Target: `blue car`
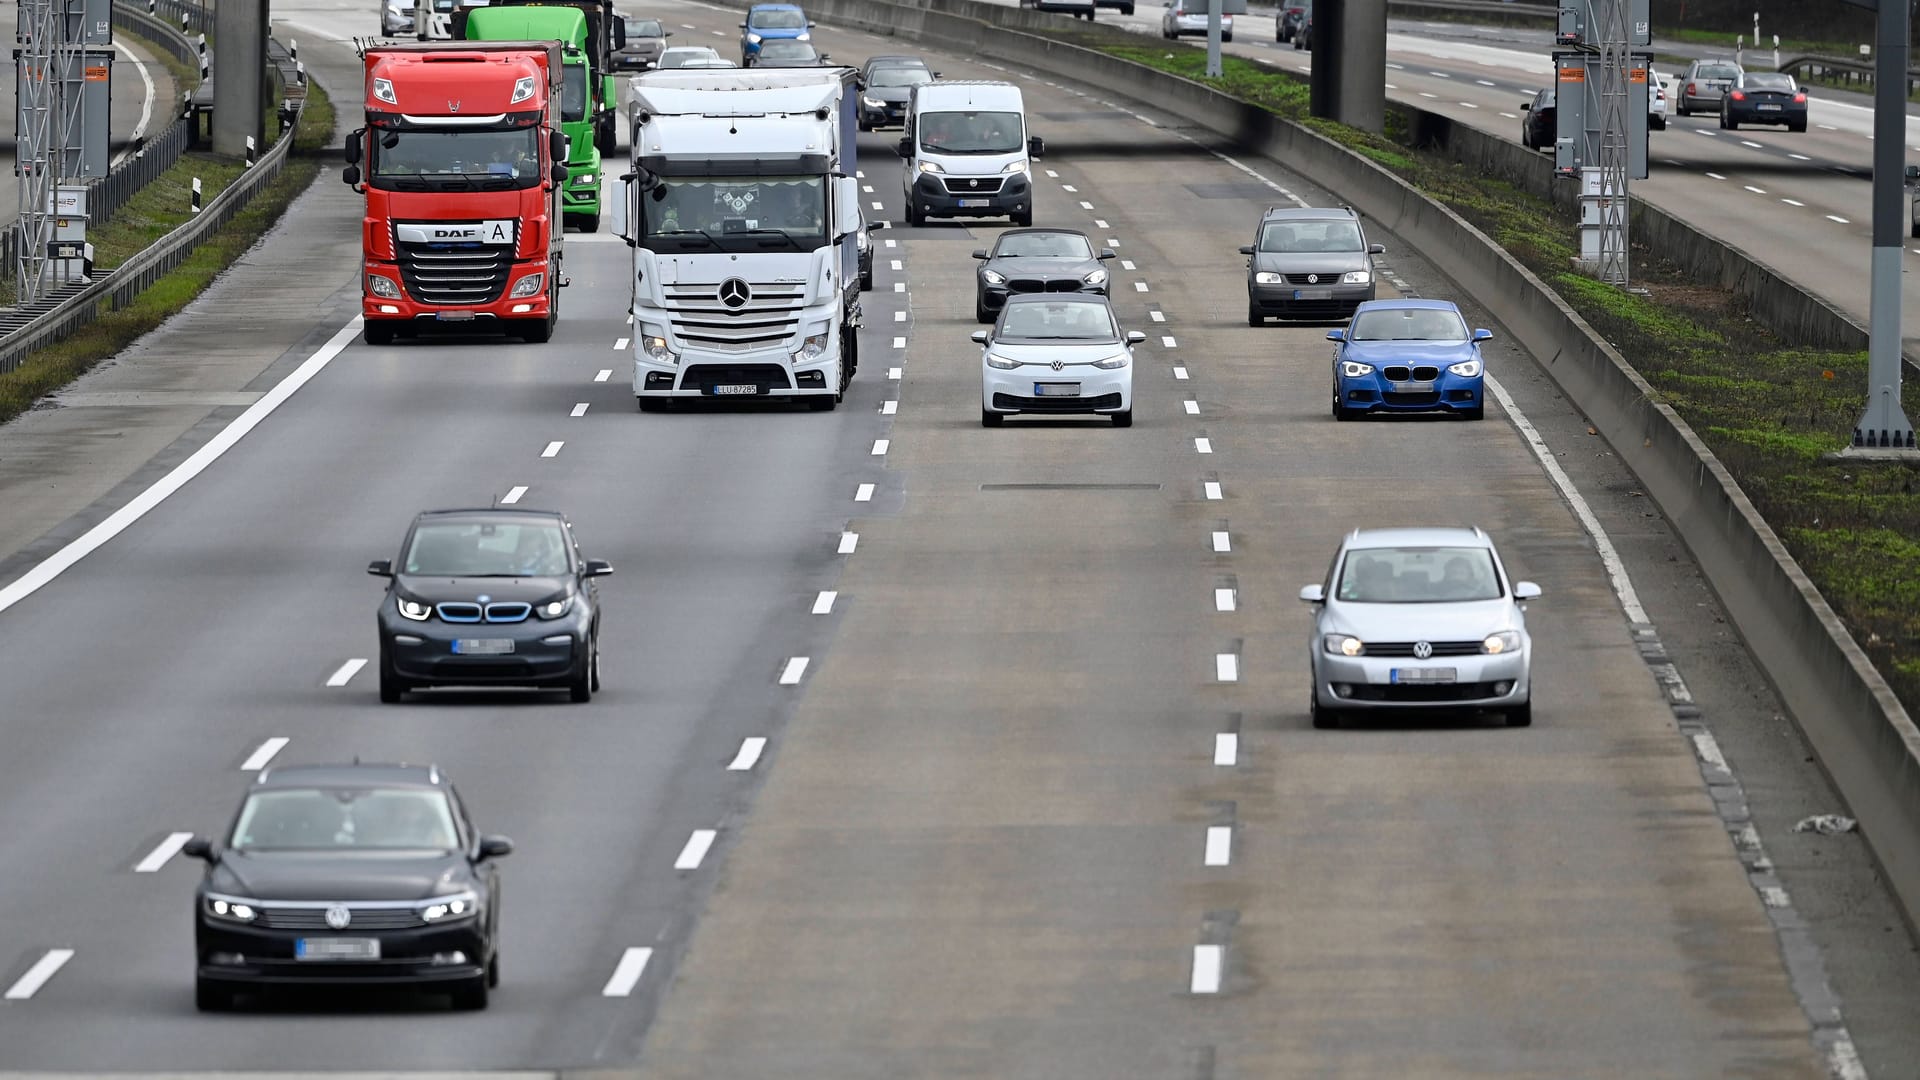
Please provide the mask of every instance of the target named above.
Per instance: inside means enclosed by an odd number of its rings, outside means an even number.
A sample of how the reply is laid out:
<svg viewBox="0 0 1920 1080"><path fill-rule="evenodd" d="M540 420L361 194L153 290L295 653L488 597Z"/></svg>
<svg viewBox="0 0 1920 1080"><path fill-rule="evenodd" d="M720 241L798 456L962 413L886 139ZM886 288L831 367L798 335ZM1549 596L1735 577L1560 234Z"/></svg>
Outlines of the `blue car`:
<svg viewBox="0 0 1920 1080"><path fill-rule="evenodd" d="M1336 420L1345 421L1371 413L1452 412L1474 421L1484 418L1484 364L1478 344L1493 337L1488 329L1469 330L1456 305L1448 301L1400 299L1360 303L1347 328L1327 332L1334 343L1332 410Z"/></svg>
<svg viewBox="0 0 1920 1080"><path fill-rule="evenodd" d="M746 20L740 24L742 31L740 42L742 67L751 67L759 59L761 43L771 40L788 40L809 41L811 24L800 6L784 3L754 4L748 11Z"/></svg>

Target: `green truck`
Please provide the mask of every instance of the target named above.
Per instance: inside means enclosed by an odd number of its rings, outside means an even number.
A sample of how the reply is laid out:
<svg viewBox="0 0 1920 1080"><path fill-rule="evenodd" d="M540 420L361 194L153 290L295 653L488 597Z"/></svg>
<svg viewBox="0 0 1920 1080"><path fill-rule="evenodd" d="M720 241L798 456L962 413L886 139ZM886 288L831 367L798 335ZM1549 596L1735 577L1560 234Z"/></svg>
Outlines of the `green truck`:
<svg viewBox="0 0 1920 1080"><path fill-rule="evenodd" d="M563 6L467 7L456 12L453 30L458 39L473 41L558 41L562 47L562 75L561 129L569 141L568 178L562 193L563 224L596 233L601 215L601 155L598 134L600 111L594 85L597 80L590 61L588 22L581 10Z"/></svg>
<svg viewBox="0 0 1920 1080"><path fill-rule="evenodd" d="M625 47L625 21L614 11L613 0L491 0L493 7L539 8L569 7L580 11L587 20L587 38L584 46L593 81L596 144L604 156L616 153L616 118L619 108L619 89L615 71L615 53Z"/></svg>

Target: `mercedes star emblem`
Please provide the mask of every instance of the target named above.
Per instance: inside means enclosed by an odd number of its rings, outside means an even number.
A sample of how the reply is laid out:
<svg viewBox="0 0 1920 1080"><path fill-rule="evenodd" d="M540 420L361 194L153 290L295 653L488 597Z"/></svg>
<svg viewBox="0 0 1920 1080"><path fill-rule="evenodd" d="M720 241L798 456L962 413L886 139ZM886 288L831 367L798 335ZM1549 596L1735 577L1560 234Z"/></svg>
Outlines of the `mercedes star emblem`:
<svg viewBox="0 0 1920 1080"><path fill-rule="evenodd" d="M336 930L342 930L348 927L351 921L351 910L344 905L336 904L328 907L325 911L324 916L326 924L329 928Z"/></svg>
<svg viewBox="0 0 1920 1080"><path fill-rule="evenodd" d="M1318 274L1309 274L1307 279L1310 284L1318 282Z"/></svg>
<svg viewBox="0 0 1920 1080"><path fill-rule="evenodd" d="M729 309L737 310L747 305L752 295L750 285L738 277L726 279L719 287L717 295L720 302Z"/></svg>
<svg viewBox="0 0 1920 1080"><path fill-rule="evenodd" d="M1422 659L1426 659L1431 657L1433 652L1433 647L1428 641L1417 641L1413 647L1413 654L1415 658Z"/></svg>

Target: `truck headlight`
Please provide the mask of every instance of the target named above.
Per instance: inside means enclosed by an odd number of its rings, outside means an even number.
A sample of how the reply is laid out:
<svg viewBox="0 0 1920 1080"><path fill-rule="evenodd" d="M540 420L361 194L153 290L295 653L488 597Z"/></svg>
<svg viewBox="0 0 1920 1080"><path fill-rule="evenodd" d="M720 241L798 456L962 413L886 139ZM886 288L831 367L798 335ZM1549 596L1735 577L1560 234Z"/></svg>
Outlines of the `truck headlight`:
<svg viewBox="0 0 1920 1080"><path fill-rule="evenodd" d="M1005 370L1010 370L1019 367L1018 361L988 353L985 357L985 362L988 367Z"/></svg>
<svg viewBox="0 0 1920 1080"><path fill-rule="evenodd" d="M1447 370L1454 375L1465 378L1472 378L1480 375L1482 370L1482 361L1475 359L1453 364L1448 366Z"/></svg>
<svg viewBox="0 0 1920 1080"><path fill-rule="evenodd" d="M1341 375L1346 378L1357 378L1372 374L1374 370L1372 365L1354 361L1341 361Z"/></svg>
<svg viewBox="0 0 1920 1080"><path fill-rule="evenodd" d="M512 93L509 104L516 104L531 98L534 93L536 81L533 76L525 76L516 80Z"/></svg>
<svg viewBox="0 0 1920 1080"><path fill-rule="evenodd" d="M982 277L985 282L992 285L1000 285L1005 283L1005 276L996 271L989 269L982 271Z"/></svg>
<svg viewBox="0 0 1920 1080"><path fill-rule="evenodd" d="M830 334L824 331L804 337L799 349L792 354L795 363L803 364L817 361L826 352Z"/></svg>
<svg viewBox="0 0 1920 1080"><path fill-rule="evenodd" d="M596 174L588 171L573 179L573 183L584 186L591 185L597 180Z"/></svg>
<svg viewBox="0 0 1920 1080"><path fill-rule="evenodd" d="M648 359L660 363L677 365L679 357L671 348L667 339L660 328L652 326L642 326L642 335L639 339L639 346Z"/></svg>
<svg viewBox="0 0 1920 1080"><path fill-rule="evenodd" d="M514 285L510 298L524 298L533 296L540 292L544 283L544 272L527 275Z"/></svg>
<svg viewBox="0 0 1920 1080"><path fill-rule="evenodd" d="M1367 270L1360 270L1345 273L1342 278L1343 284L1364 284L1371 282L1371 273Z"/></svg>
<svg viewBox="0 0 1920 1080"><path fill-rule="evenodd" d="M1283 280L1283 274L1272 272L1256 272L1255 277L1256 283L1263 284L1280 284Z"/></svg>
<svg viewBox="0 0 1920 1080"><path fill-rule="evenodd" d="M397 105L397 99L391 80L384 78L374 78L372 82L373 95L377 100L390 104Z"/></svg>
<svg viewBox="0 0 1920 1080"><path fill-rule="evenodd" d="M1096 269L1084 276L1083 281L1086 285L1097 286L1104 284L1108 279L1108 272L1103 269Z"/></svg>
<svg viewBox="0 0 1920 1080"><path fill-rule="evenodd" d="M401 294L397 284L391 279L382 275L369 273L367 277L368 292L377 297L386 298L399 298Z"/></svg>

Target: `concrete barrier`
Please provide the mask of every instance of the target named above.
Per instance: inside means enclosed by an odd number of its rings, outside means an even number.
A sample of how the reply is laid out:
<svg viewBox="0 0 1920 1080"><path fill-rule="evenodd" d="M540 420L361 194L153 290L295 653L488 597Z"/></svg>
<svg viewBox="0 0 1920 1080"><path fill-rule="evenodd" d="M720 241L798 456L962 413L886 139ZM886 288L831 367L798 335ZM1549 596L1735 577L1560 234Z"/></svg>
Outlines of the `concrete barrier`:
<svg viewBox="0 0 1920 1080"><path fill-rule="evenodd" d="M1404 240L1491 311L1604 436L1673 523L1861 825L1911 925L1920 925L1920 731L1839 619L1715 456L1621 356L1537 277L1467 221L1365 157L1302 127L1198 83L1022 30L1079 28L1062 17L962 0L942 0L938 8L877 0L808 0L810 13L827 23L907 36L1033 68L1139 100L1221 135L1327 188ZM1720 268L1711 279L1737 284L1759 298L1789 287L1770 269L1709 238L1685 236L1680 223L1647 218L1649 231L1695 250L1695 258ZM1489 136L1447 123L1444 137L1488 166L1504 161L1517 174L1536 175ZM1791 320L1810 337L1844 342L1834 311L1803 299Z"/></svg>

